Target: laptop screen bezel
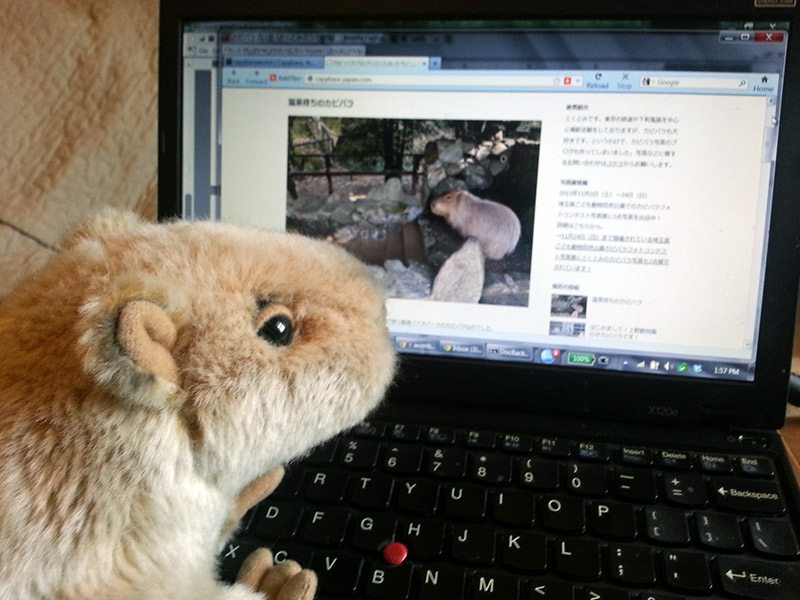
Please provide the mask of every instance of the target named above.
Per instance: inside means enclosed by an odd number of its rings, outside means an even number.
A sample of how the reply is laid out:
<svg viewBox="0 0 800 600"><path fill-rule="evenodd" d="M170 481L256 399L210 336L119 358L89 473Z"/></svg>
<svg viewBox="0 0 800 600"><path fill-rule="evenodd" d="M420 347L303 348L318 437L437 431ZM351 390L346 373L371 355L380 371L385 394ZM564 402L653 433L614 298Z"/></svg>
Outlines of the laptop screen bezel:
<svg viewBox="0 0 800 600"><path fill-rule="evenodd" d="M667 423L710 422L718 425L754 428L777 428L783 423L797 302L798 274L800 270L800 187L795 176L800 170L800 111L785 110L800 105L800 48L795 35L789 35L780 136L778 144L772 213L781 217L771 219L754 382L693 379L583 369L561 369L540 365L510 365L477 361L468 364L441 357L404 355L392 396L402 399L430 399L460 405L479 405L488 400L502 409L574 414L631 420L650 420ZM790 22L790 32L800 31L796 8L757 8L753 0L697 3L677 0L668 3L641 1L576 1L552 3L508 2L487 4L476 2L413 1L370 3L313 0L292 5L238 0L223 2L182 0L161 2L158 148L159 168L159 219L181 216L180 86L181 40L184 23L201 20L338 19L508 18L519 19L647 19L677 24L700 20L777 20Z"/></svg>

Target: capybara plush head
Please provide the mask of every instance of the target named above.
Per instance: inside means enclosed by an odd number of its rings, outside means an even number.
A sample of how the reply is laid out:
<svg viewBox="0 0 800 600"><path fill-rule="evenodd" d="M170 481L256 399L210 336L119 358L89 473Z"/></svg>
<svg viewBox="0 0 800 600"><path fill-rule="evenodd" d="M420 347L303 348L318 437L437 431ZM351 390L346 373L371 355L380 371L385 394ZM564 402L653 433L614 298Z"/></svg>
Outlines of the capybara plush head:
<svg viewBox="0 0 800 600"><path fill-rule="evenodd" d="M265 600L265 591L282 600L313 597L315 582L285 571L256 591L240 583L230 586L215 581L215 557L231 528L230 519L242 513L241 498L263 475L364 418L380 399L393 374L394 358L386 330L383 294L357 260L337 247L305 238L211 223L146 224L130 214L105 213L68 234L61 253L0 303L0 599L51 599Z"/></svg>
<svg viewBox="0 0 800 600"><path fill-rule="evenodd" d="M431 200L431 209L434 214L442 216L453 229L464 237L476 237L485 256L491 259L500 259L514 251L520 236L521 228L519 219L511 209L500 203L480 198L465 190L457 189Z"/></svg>

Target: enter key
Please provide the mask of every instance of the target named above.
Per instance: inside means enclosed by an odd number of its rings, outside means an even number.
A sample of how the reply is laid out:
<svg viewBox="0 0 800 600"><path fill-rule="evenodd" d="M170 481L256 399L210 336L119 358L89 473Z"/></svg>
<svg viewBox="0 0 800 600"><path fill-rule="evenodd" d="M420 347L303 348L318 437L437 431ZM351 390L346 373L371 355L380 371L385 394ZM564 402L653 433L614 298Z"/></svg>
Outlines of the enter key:
<svg viewBox="0 0 800 600"><path fill-rule="evenodd" d="M768 563L743 559L717 557L715 562L718 570L718 577L725 593L735 597L757 600L796 600L800 584L800 563Z"/></svg>

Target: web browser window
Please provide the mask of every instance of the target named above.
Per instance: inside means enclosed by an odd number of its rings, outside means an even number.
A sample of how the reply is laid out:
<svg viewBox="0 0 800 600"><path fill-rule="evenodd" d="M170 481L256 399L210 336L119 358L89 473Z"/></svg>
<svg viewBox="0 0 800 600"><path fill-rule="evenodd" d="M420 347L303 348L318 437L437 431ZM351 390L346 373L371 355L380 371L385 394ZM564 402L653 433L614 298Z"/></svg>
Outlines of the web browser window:
<svg viewBox="0 0 800 600"><path fill-rule="evenodd" d="M706 23L675 29L634 22L608 24L602 30L572 23L351 24L279 23L199 23L184 34L184 215L297 231L337 243L363 258L388 288L389 329L399 352L696 377L753 380L774 157L780 114L782 72L788 32L784 24Z"/></svg>

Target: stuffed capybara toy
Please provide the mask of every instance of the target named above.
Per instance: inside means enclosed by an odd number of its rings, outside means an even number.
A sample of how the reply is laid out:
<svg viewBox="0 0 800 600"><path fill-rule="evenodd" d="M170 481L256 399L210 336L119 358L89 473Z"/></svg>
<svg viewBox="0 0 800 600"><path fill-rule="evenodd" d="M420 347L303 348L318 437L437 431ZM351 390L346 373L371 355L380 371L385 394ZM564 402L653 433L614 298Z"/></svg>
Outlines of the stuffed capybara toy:
<svg viewBox="0 0 800 600"><path fill-rule="evenodd" d="M381 398L394 372L394 358L385 325L383 294L355 258L323 241L211 223L148 224L129 214L107 213L75 229L64 239L62 252L0 303L0 598L7 600L144 600L309 600L315 594L316 576L291 561L274 567L269 551L258 551L243 565L239 583L228 585L216 581L216 555L244 512L278 484L281 465L364 418Z"/></svg>

